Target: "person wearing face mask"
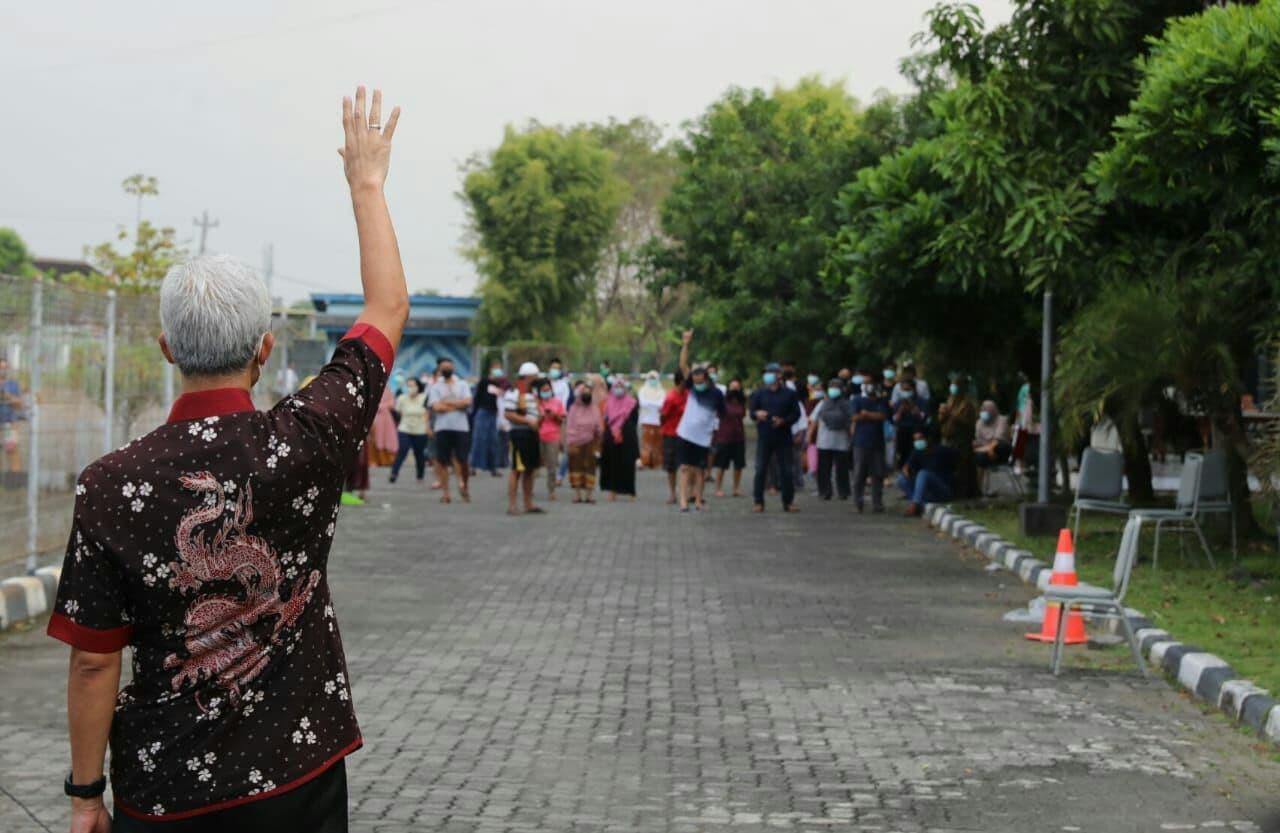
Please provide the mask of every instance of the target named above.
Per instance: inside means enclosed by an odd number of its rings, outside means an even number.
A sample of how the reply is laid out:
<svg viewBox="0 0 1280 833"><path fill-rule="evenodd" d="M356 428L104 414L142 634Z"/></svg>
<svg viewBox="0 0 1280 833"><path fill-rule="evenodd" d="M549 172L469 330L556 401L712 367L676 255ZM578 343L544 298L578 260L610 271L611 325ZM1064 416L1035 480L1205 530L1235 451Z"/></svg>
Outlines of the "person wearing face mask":
<svg viewBox="0 0 1280 833"><path fill-rule="evenodd" d="M499 403L508 385L501 362L494 361L479 380L474 393L474 419L470 466L471 471L487 471L493 476L497 477L500 460L498 422Z"/></svg>
<svg viewBox="0 0 1280 833"><path fill-rule="evenodd" d="M802 405L805 412L801 459L804 464L800 467L803 473L815 478L818 470L818 449L811 437L811 430L814 413L827 396L827 387L818 374L810 373L806 376L805 395L802 400ZM797 478L797 488L801 488L801 480ZM815 494L820 494L820 490L815 489Z"/></svg>
<svg viewBox="0 0 1280 833"><path fill-rule="evenodd" d="M449 484L451 468L455 470L458 478L460 495L465 502L470 502L467 461L470 444L470 426L466 413L472 402L471 390L466 382L456 377L454 362L447 357L440 357L437 366L437 379L428 390L428 406L434 415L435 452L434 461L436 476L442 489L441 503L451 503Z"/></svg>
<svg viewBox="0 0 1280 833"><path fill-rule="evenodd" d="M881 372L881 383L883 395L887 398L891 397L895 388L898 384L896 371L893 362L888 362L884 366Z"/></svg>
<svg viewBox="0 0 1280 833"><path fill-rule="evenodd" d="M625 377L619 374L614 376L604 411L604 428L600 462L600 486L612 503L620 494L632 497L636 496L636 463L639 456L638 421L638 402L630 392Z"/></svg>
<svg viewBox="0 0 1280 833"><path fill-rule="evenodd" d="M641 436L640 464L643 468L656 469L662 466L662 445L661 410L667 394L663 388L657 370L651 370L646 375L638 396L640 412L639 417Z"/></svg>
<svg viewBox="0 0 1280 833"><path fill-rule="evenodd" d="M920 516L926 503L951 500L954 492L955 450L947 447L933 445L924 430L917 430L913 436L913 450L897 481L899 487L910 504L906 512L907 516Z"/></svg>
<svg viewBox="0 0 1280 833"><path fill-rule="evenodd" d="M873 512L883 512L883 489L885 477L885 443L884 424L889 416L889 405L879 395L880 389L878 381L864 370L854 379L863 378L862 392L853 398L852 409L854 413L852 438L853 454L853 494L856 509L860 514L864 509L864 490L869 476L871 484Z"/></svg>
<svg viewBox="0 0 1280 833"><path fill-rule="evenodd" d="M689 396L689 389L684 383L686 375L678 368L674 376L674 385L667 393L660 412L662 440L662 466L667 475L669 490L668 504L675 505L678 500L677 494L680 439L678 433L678 428L683 416Z"/></svg>
<svg viewBox="0 0 1280 833"><path fill-rule="evenodd" d="M593 403L593 391L589 384L581 383L575 388L573 399L568 411L564 430L568 462L568 473L569 483L574 493L573 503L596 503L593 496L596 479L597 459L602 455L600 446L603 436L603 424L600 410Z"/></svg>
<svg viewBox="0 0 1280 833"><path fill-rule="evenodd" d="M562 361L558 358L552 358L549 364L548 375L554 395L562 404L566 412L573 399L574 392ZM557 487L561 485L566 477L568 464L567 453L559 453L559 467L555 471L554 483ZM563 444L560 451L564 451Z"/></svg>
<svg viewBox="0 0 1280 833"><path fill-rule="evenodd" d="M989 496L987 475L990 467L1007 463L1010 457L1012 449L1011 436L1008 419L1000 414L995 402L991 400L985 400L979 410L973 445L974 462L981 471L983 476L982 491Z"/></svg>
<svg viewBox="0 0 1280 833"><path fill-rule="evenodd" d="M511 469L508 481L508 515L522 514L517 504L517 492L523 492L524 514L541 514L545 511L533 503L534 476L542 464L539 434L542 412L534 384L540 372L534 362L525 362L520 366L517 382L504 393L502 403L504 414L510 425L509 434Z"/></svg>
<svg viewBox="0 0 1280 833"><path fill-rule="evenodd" d="M555 501L555 495L562 438L562 429L566 414L566 409L560 399L556 396L552 379L540 379L535 384L542 415L539 431L541 458L547 474L548 501Z"/></svg>
<svg viewBox="0 0 1280 833"><path fill-rule="evenodd" d="M900 469L905 465L913 447L913 438L916 431L925 428L926 416L916 399L915 386L908 380L904 379L899 382L890 399L894 403L891 408L895 442L894 469Z"/></svg>
<svg viewBox="0 0 1280 833"><path fill-rule="evenodd" d="M716 430L713 440L715 450L713 464L716 487L715 496L725 497L724 480L726 471L733 466L732 497L742 497L741 481L745 463L745 429L744 424L747 403L741 380L733 379L728 383L725 398L725 411Z"/></svg>
<svg viewBox="0 0 1280 833"><path fill-rule="evenodd" d="M710 381L723 394L727 394L727 385L720 381L720 376L717 365L711 363L706 365L707 374Z"/></svg>
<svg viewBox="0 0 1280 833"><path fill-rule="evenodd" d="M976 406L965 390L965 378L957 373L952 373L947 400L939 407L938 416L942 444L955 450L957 456L953 488L958 499L974 497L977 493L977 478L973 452L973 443L978 419Z"/></svg>
<svg viewBox="0 0 1280 833"><path fill-rule="evenodd" d="M890 408L896 407L903 390L912 390L917 404L923 413L928 413L931 399L931 392L927 383L922 379L918 378L916 368L913 362L908 360L902 366L901 373L898 377L900 384L894 388L890 401Z"/></svg>
<svg viewBox="0 0 1280 833"><path fill-rule="evenodd" d="M835 469L836 491L842 501L850 498L850 449L854 415L852 403L844 394L844 388L838 377L829 380L825 396L811 414L809 440L811 447L816 448L817 458L816 474L818 493L823 500L832 500L832 470Z"/></svg>
<svg viewBox="0 0 1280 833"><path fill-rule="evenodd" d="M678 496L681 511L688 511L690 500L699 511L705 508L704 493L707 469L710 462L712 440L718 423L726 411L724 394L712 383L705 367L689 367L689 349L694 333L690 329L682 334L682 345L678 365L685 376L689 394L683 414L677 428L680 470Z"/></svg>
<svg viewBox="0 0 1280 833"><path fill-rule="evenodd" d="M419 379L411 376L407 382L406 391L396 400L396 409L400 414L398 451L390 472L390 482L395 483L398 478L400 469L410 452L414 455L417 480L421 483L425 477L428 424L425 392Z"/></svg>
<svg viewBox="0 0 1280 833"><path fill-rule="evenodd" d="M767 364L762 379L764 387L753 392L749 401L748 411L758 430L757 454L753 493L754 504L753 511L759 513L764 511L765 486L768 470L776 459L778 468L778 480L784 511L791 512L799 511L794 504L795 490L792 470L792 426L801 418L802 410L796 392L783 384L781 366L776 363Z"/></svg>

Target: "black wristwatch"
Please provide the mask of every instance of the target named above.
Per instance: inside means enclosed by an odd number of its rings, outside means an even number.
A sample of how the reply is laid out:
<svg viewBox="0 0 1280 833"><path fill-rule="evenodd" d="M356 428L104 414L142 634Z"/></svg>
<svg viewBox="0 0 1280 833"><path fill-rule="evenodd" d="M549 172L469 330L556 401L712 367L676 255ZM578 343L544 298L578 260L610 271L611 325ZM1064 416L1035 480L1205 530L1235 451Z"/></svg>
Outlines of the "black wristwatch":
<svg viewBox="0 0 1280 833"><path fill-rule="evenodd" d="M88 785L77 785L72 783L72 774L68 773L64 785L64 791L67 796L82 799L92 799L102 796L105 791L107 780L105 775Z"/></svg>

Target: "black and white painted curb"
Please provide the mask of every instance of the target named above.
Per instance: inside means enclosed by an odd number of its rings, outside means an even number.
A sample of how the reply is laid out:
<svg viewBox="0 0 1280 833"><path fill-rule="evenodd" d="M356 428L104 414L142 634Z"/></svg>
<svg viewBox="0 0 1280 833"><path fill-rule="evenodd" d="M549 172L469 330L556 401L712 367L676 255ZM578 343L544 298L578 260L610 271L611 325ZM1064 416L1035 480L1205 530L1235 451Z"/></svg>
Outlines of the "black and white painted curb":
<svg viewBox="0 0 1280 833"><path fill-rule="evenodd" d="M61 567L47 567L38 569L34 575L12 578L0 582L0 630L5 630L17 624L37 618L49 612L56 596L61 571Z"/></svg>
<svg viewBox="0 0 1280 833"><path fill-rule="evenodd" d="M1271 693L1238 676L1224 660L1195 646L1177 641L1167 631L1156 628L1144 616L1131 617L1143 654L1152 665L1165 671L1197 698L1218 708L1274 743L1280 744L1280 709ZM934 528L966 545L1043 591L1048 587L1053 564L1038 560L1029 551L1020 549L984 527L953 512L944 504L928 504L923 515Z"/></svg>

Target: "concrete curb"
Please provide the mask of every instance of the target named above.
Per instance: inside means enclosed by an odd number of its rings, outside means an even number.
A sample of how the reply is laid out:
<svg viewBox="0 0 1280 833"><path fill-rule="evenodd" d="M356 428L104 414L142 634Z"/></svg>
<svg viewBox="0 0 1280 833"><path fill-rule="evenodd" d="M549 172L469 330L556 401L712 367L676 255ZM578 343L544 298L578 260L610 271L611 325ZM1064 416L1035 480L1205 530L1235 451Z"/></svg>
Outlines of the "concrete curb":
<svg viewBox="0 0 1280 833"><path fill-rule="evenodd" d="M0 582L0 630L5 630L19 623L37 618L49 612L56 595L61 571L61 567L45 567L37 570L35 575L12 578Z"/></svg>
<svg viewBox="0 0 1280 833"><path fill-rule="evenodd" d="M1130 616L1143 654L1151 665L1164 670L1179 685L1198 699L1221 710L1234 720L1252 729L1265 739L1280 745L1280 709L1271 693L1238 676L1224 660L1197 647L1177 641L1165 630L1154 628L1150 621L1138 614ZM940 503L925 506L924 517L931 526L960 543L977 550L992 561L1042 590L1048 586L1052 567L977 524L965 519Z"/></svg>

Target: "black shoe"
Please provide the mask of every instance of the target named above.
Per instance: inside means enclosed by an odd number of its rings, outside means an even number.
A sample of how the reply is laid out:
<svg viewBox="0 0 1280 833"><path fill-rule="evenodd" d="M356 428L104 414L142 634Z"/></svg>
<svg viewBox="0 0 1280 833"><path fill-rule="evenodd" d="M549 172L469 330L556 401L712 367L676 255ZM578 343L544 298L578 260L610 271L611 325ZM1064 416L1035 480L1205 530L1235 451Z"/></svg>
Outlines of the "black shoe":
<svg viewBox="0 0 1280 833"><path fill-rule="evenodd" d="M861 515L864 511L864 504L861 502L856 502L856 511Z"/></svg>
<svg viewBox="0 0 1280 833"><path fill-rule="evenodd" d="M393 474L389 476L389 482L393 484L397 481L397 475Z"/></svg>

